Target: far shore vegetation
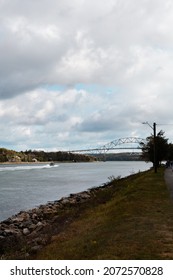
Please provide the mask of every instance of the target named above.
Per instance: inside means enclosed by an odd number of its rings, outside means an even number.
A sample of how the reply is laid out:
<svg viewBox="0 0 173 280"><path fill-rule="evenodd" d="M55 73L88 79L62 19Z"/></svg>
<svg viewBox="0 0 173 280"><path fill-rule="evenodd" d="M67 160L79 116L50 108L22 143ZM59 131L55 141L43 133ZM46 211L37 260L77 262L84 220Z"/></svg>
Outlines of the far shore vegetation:
<svg viewBox="0 0 173 280"><path fill-rule="evenodd" d="M29 150L18 152L13 150L9 150L4 148L0 148L0 163L6 163L4 162L14 163L18 163L33 162L31 163L37 162L60 161L65 162L63 161L72 162L85 162L94 161L97 159L93 156L81 154L76 154L68 152L56 151L58 152L49 152L33 150Z"/></svg>

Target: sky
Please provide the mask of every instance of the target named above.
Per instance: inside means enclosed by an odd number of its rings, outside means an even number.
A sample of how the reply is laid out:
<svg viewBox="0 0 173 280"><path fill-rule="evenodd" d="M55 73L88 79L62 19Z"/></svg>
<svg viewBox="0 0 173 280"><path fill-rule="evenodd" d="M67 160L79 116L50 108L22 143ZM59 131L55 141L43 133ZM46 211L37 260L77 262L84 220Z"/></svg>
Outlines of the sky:
<svg viewBox="0 0 173 280"><path fill-rule="evenodd" d="M116 139L127 137L138 137L145 138L153 132L150 126L141 123L148 122L151 126L156 122L157 131L163 130L170 143L173 141L173 0L54 0L0 0L0 147L20 151L31 150L60 151L98 147Z"/></svg>

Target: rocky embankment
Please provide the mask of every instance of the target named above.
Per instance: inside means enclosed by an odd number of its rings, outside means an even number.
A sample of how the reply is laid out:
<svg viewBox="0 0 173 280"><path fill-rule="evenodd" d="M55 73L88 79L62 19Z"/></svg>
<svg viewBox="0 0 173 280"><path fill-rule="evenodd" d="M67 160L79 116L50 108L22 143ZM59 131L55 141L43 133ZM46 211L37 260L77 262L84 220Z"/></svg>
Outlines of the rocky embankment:
<svg viewBox="0 0 173 280"><path fill-rule="evenodd" d="M94 197L97 191L103 188L110 186L109 184L106 184L101 187L94 188L87 191L81 192L76 194L72 194L68 197L66 197L56 201L47 203L46 205L41 205L31 210L23 211L5 220L0 223L0 255L1 259L11 258L15 258L14 252L16 251L16 258L23 259L27 258L39 250L45 245L50 242L52 236L56 234L62 230L64 226L68 225L72 216L67 214L75 207L89 200Z"/></svg>

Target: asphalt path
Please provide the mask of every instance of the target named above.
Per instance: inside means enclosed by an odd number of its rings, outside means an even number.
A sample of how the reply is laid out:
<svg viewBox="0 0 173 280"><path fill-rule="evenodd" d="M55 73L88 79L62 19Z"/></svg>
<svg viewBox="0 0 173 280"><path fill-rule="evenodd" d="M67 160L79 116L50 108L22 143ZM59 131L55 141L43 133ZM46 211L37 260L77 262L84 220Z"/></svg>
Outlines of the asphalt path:
<svg viewBox="0 0 173 280"><path fill-rule="evenodd" d="M171 198L173 199L173 169L171 168L167 168L166 167L164 176L166 184L170 193Z"/></svg>

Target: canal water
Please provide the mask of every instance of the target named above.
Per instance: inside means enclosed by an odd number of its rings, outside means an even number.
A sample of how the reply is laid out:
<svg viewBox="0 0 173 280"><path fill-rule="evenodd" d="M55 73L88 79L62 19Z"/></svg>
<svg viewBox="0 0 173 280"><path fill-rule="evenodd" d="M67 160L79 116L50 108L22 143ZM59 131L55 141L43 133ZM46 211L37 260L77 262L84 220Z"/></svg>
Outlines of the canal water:
<svg viewBox="0 0 173 280"><path fill-rule="evenodd" d="M150 163L146 163L142 161L114 161L110 162L75 163L59 163L52 166L45 164L34 164L0 165L0 221L1 221L17 213L22 210L27 210L35 207L41 204L45 204L49 201L57 200L72 193L80 192L89 189L89 188L101 185L109 181L109 178L113 176L116 177L120 176L123 177L142 171L149 169L152 165Z"/></svg>

